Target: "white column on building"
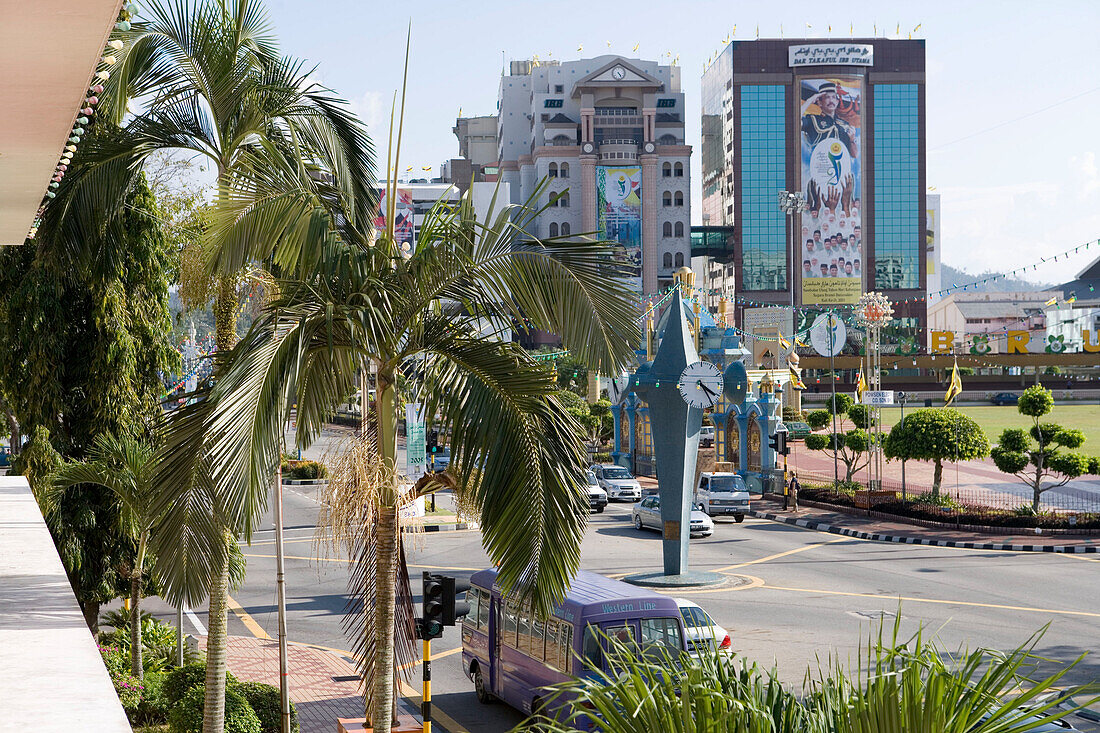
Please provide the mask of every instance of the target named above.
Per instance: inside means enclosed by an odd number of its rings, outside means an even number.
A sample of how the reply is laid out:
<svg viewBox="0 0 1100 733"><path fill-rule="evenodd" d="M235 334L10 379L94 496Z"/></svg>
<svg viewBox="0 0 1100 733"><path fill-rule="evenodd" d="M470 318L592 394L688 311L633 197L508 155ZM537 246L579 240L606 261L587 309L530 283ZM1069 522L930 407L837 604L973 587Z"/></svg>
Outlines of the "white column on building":
<svg viewBox="0 0 1100 733"><path fill-rule="evenodd" d="M642 174L642 283L644 294L651 294L657 292L658 249L657 244L658 229L657 224L657 200L658 156L654 154L642 154L640 158Z"/></svg>

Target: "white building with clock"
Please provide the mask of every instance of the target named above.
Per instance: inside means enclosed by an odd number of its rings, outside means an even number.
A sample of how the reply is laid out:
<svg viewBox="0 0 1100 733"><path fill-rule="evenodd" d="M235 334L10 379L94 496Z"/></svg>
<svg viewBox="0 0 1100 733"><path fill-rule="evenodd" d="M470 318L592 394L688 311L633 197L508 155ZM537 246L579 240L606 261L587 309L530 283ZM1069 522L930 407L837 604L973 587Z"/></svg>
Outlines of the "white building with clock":
<svg viewBox="0 0 1100 733"><path fill-rule="evenodd" d="M555 202L537 219L537 237L570 236L598 232L601 237L621 242L634 269L637 290L647 295L671 284L674 270L690 264L690 146L685 144L685 111L679 66L609 55L567 62L529 60L513 61L501 79L498 97L498 145L500 178L509 184L513 203L526 202L544 178L550 182L539 203Z"/></svg>

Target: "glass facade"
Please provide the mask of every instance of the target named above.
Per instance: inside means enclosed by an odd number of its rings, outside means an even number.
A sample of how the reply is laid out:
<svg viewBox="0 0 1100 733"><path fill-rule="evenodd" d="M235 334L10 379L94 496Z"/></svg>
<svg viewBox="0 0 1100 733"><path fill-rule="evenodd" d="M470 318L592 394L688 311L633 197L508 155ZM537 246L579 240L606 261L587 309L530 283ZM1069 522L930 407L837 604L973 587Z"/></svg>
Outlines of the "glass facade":
<svg viewBox="0 0 1100 733"><path fill-rule="evenodd" d="M873 117L874 141L874 182L875 286L880 289L915 289L919 287L920 245L919 176L918 86L914 84L878 85L874 86Z"/></svg>
<svg viewBox="0 0 1100 733"><path fill-rule="evenodd" d="M785 218L777 203L777 193L786 187L785 162L786 142L785 87L781 85L741 86L741 179L742 287L744 291L783 290L787 288L787 251Z"/></svg>
<svg viewBox="0 0 1100 733"><path fill-rule="evenodd" d="M702 209L704 220L713 226L734 225L733 165L733 149L734 131L732 107L732 45L725 48L703 74L701 90L702 94L702 133L700 149L701 157L703 192Z"/></svg>

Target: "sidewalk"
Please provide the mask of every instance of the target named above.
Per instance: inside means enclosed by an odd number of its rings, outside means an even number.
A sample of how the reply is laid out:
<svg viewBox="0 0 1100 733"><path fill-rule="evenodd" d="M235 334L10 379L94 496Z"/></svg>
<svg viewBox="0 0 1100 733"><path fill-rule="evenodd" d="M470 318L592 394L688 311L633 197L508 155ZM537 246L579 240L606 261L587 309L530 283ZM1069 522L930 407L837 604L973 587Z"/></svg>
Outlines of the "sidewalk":
<svg viewBox="0 0 1100 733"><path fill-rule="evenodd" d="M304 645L290 644L288 648L290 697L296 707L302 733L334 733L337 729L337 718L362 718L364 709L364 704L355 667L346 659L330 651ZM279 655L277 641L248 637L228 636L227 665L230 672L241 681L254 681L279 686ZM415 713L405 699L401 698L404 713ZM200 648L205 649L206 637L197 637Z"/></svg>
<svg viewBox="0 0 1100 733"><path fill-rule="evenodd" d="M862 516L800 504L798 511L784 511L782 501L753 498L753 509L750 514L756 517L857 538L889 542L1014 551L1092 553L1100 552L1100 536L1043 535L1023 530L994 534L925 527L867 516Z"/></svg>

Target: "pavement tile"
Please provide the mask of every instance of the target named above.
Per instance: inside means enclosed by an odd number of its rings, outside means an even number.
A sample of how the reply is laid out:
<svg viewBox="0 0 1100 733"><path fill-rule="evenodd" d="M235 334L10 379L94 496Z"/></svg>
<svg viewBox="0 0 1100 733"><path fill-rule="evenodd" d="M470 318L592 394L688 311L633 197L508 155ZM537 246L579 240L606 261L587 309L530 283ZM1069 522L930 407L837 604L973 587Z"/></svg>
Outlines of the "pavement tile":
<svg viewBox="0 0 1100 733"><path fill-rule="evenodd" d="M337 718L349 718L362 717L364 705L355 667L346 659L332 652L304 645L290 644L288 650L290 696L297 709L302 733L335 733ZM279 685L279 655L277 642L249 637L229 636L227 647L227 667L238 679ZM206 636L199 636L198 643L200 648L205 650ZM415 712L401 699L406 712ZM355 681L345 681L350 677L355 677Z"/></svg>

